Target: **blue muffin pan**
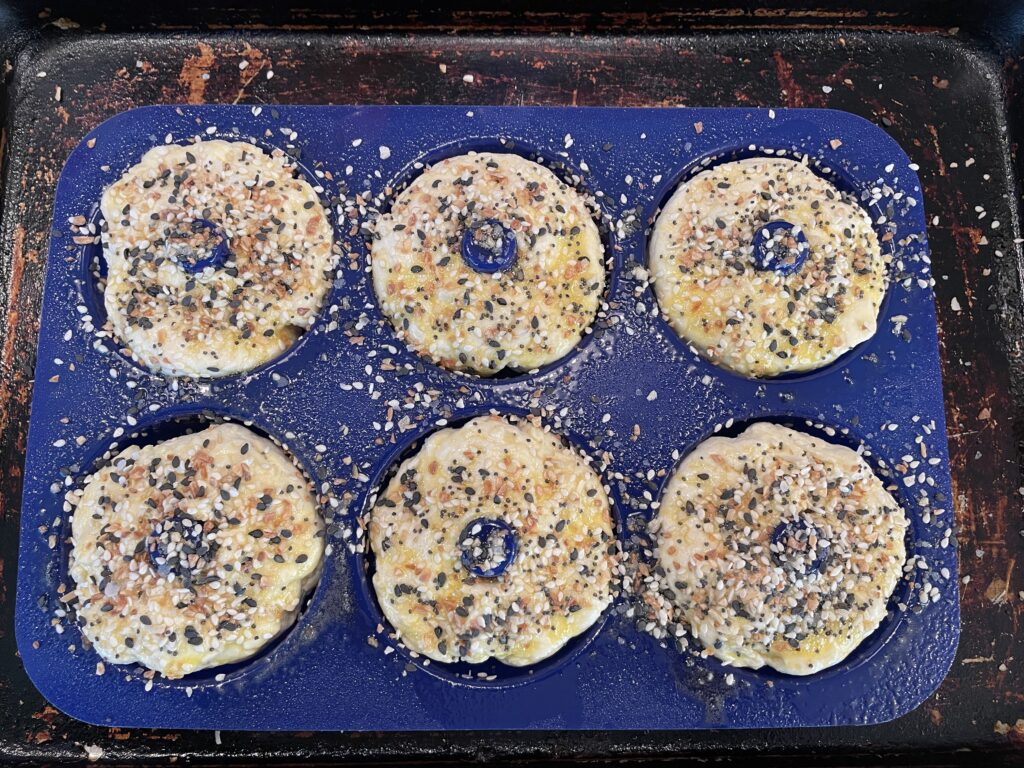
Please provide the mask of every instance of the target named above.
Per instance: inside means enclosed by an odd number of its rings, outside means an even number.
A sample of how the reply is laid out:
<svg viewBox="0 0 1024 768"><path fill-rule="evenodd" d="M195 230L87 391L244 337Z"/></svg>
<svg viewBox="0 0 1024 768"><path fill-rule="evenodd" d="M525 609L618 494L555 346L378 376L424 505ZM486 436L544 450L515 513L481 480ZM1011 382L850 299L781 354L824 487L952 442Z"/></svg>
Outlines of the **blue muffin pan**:
<svg viewBox="0 0 1024 768"><path fill-rule="evenodd" d="M913 709L939 685L953 658L959 632L957 566L935 312L920 184L910 159L880 128L856 116L828 110L448 107L337 107L159 106L122 113L93 130L71 155L57 186L25 471L16 619L19 650L33 682L55 706L77 718L102 725L255 730L650 729L815 726L882 722ZM734 433L753 420L775 420L851 446L865 445L912 521L907 544L915 563L894 593L889 618L845 662L807 678L728 667L652 635L630 595L622 594L593 628L546 661L528 668L429 664L393 642L369 584L372 557L361 552L359 518L390 467L430 431L490 411L536 413L580 450L607 459L604 471L623 548L643 561L651 506L680 457L713 432ZM293 628L251 661L169 682L136 666L106 665L102 674L60 599L67 589L69 518L63 508L63 494L98 465L110 448L172 436L213 417L238 419L282 442L299 459L323 495L331 545L320 584ZM315 325L286 355L248 374L216 380L170 380L142 369L102 335L101 248L77 243L67 222L77 216L96 222L101 191L155 145L198 136L247 139L292 153L329 207L343 251L335 284ZM537 372L488 380L452 374L417 356L399 341L378 308L371 285L363 222L423 165L447 156L484 148L540 158L594 196L604 228L610 275L604 307L592 331L568 357ZM764 154L806 155L816 170L861 198L894 262L876 336L817 372L758 381L725 372L696 355L660 318L643 270L650 221L680 181L711 162Z"/></svg>

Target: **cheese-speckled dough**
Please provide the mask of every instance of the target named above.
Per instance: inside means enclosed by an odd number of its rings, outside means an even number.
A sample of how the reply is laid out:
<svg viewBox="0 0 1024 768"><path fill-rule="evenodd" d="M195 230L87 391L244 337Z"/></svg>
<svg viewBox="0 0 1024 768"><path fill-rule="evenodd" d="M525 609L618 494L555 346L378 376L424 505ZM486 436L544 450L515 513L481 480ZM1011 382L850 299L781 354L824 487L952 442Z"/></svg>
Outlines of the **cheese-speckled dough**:
<svg viewBox="0 0 1024 768"><path fill-rule="evenodd" d="M503 370L531 370L557 360L573 349L596 316L605 281L604 253L599 231L582 196L545 167L514 154L476 153L445 159L425 171L397 196L391 211L378 219L372 244L372 272L377 299L401 338L412 348L445 368L487 376ZM516 233L517 257L511 268L492 274L476 273L461 257L461 241L465 230L487 220L496 220Z"/></svg>
<svg viewBox="0 0 1024 768"><path fill-rule="evenodd" d="M613 597L611 575L617 557L609 504L598 473L550 433L527 421L512 423L498 416L483 416L459 428L444 429L431 435L415 455L402 464L372 509L369 532L375 560L374 587L383 612L409 648L438 661L480 663L492 657L512 666L528 665L548 657L595 622ZM502 575L479 578L462 566L462 549L466 527L480 518L503 520L515 530L519 552Z"/></svg>
<svg viewBox="0 0 1024 768"><path fill-rule="evenodd" d="M247 371L280 355L312 324L331 283L333 229L314 189L304 178L297 177L288 157L279 151L272 156L253 144L210 139L188 145L162 145L149 150L137 164L103 192L101 207L105 224L102 236L108 273L103 300L114 332L143 364L154 371L173 376L217 377ZM184 261L200 261L214 250L224 235L231 254L223 265L190 274L181 266Z"/></svg>
<svg viewBox="0 0 1024 768"><path fill-rule="evenodd" d="M908 522L903 510L857 452L781 426L763 422L754 424L736 438L713 437L700 444L679 466L665 491L656 522L657 554L677 606L694 635L707 651L732 666L758 668L766 664L784 673L805 676L840 662L879 626L887 611L887 603L901 575L906 556L904 540ZM779 524L788 524L779 535Z"/></svg>
<svg viewBox="0 0 1024 768"><path fill-rule="evenodd" d="M713 362L745 376L764 377L820 368L874 334L881 302L887 286L887 265L867 211L803 164L789 159L753 158L714 166L680 186L657 218L650 242L650 270L660 308L677 333ZM754 235L769 221L784 221L800 227L810 248L805 264L792 275L756 269L752 258Z"/></svg>
<svg viewBox="0 0 1024 768"><path fill-rule="evenodd" d="M238 425L223 424L147 447L128 447L88 480L82 491L68 495L73 508L70 574L76 585L78 622L84 635L106 661L121 664L136 662L171 678L249 658L295 622L305 596L319 580L324 549L324 525L308 482L284 452L273 443Z"/></svg>

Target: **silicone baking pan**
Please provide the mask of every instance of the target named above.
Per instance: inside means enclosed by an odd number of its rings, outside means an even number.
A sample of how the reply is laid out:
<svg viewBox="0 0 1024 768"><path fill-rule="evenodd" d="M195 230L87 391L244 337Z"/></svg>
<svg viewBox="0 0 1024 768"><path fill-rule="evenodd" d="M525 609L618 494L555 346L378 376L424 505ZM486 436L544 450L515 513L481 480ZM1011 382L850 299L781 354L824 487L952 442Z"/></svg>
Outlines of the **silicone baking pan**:
<svg viewBox="0 0 1024 768"><path fill-rule="evenodd" d="M921 189L911 160L880 128L854 115L830 110L451 107L182 107L148 107L120 114L89 133L67 162L57 188L26 463L16 620L20 653L34 682L53 704L77 718L105 725L277 730L642 729L809 726L881 722L910 710L936 688L952 661L959 630L956 562L935 313ZM623 594L594 627L553 657L528 669L486 666L479 670L426 663L392 641L368 583L372 561L361 551L359 517L388 469L430 431L489 411L534 412L585 453L610 456L604 471L623 548L643 558L645 525L661 487L655 478L705 437L763 419L783 422L851 446L864 446L912 520L907 549L915 562L894 594L889 619L841 665L805 678L726 667L660 641L638 627L629 594ZM156 440L210 418L240 419L288 446L327 498L331 549L320 584L293 630L251 661L172 682L108 663L102 675L62 605L68 585L64 491L91 470L113 444ZM94 221L101 190L156 144L195 137L243 138L291 152L331 209L344 250L335 284L315 326L286 355L248 374L216 380L169 380L142 370L103 335L100 246L76 243L67 222L80 215ZM379 312L368 277L364 222L426 163L457 153L485 149L520 153L545 162L594 196L604 228L610 274L604 310L593 330L568 357L533 374L486 379L448 374L406 349ZM643 270L648 224L679 182L709 163L764 154L798 157L863 202L892 258L891 280L875 337L814 373L764 380L745 379L715 367L690 350L659 316ZM387 408L395 401L412 403L405 424L387 426Z"/></svg>

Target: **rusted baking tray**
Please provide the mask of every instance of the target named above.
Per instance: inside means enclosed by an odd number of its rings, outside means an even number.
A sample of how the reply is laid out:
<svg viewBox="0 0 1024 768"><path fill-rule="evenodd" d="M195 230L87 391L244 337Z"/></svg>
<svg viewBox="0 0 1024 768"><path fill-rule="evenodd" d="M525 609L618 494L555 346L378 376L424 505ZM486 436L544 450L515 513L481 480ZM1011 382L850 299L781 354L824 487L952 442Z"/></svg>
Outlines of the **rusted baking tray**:
<svg viewBox="0 0 1024 768"><path fill-rule="evenodd" d="M6 321L0 356L5 390L0 398L2 588L0 592L0 756L53 763L97 757L120 762L163 762L175 755L196 763L512 759L736 757L751 749L762 764L983 761L1013 760L1024 733L1017 660L1024 657L1016 631L1024 586L1015 562L1024 545L1019 532L1022 447L1014 409L1020 386L1020 284L1017 140L1019 105L1019 10L1013 2L968 9L942 2L828 7L739 7L720 2L704 8L514 8L499 3L483 10L391 9L372 14L230 8L176 9L3 6L9 22L5 39L2 307ZM80 724L49 708L31 685L14 650L13 594L29 395L57 174L76 144L107 117L145 103L502 104L511 105L825 107L850 111L880 125L919 165L934 274L960 568L962 635L957 658L944 684L915 711L888 724L859 728L674 732L320 733L224 733L103 729Z"/></svg>

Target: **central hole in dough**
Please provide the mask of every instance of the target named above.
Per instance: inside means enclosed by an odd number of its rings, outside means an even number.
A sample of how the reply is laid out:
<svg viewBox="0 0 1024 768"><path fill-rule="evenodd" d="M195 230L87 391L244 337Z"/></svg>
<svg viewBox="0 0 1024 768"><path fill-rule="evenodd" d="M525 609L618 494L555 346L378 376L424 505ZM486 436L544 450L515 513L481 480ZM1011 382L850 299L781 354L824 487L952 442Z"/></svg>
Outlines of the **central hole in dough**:
<svg viewBox="0 0 1024 768"><path fill-rule="evenodd" d="M230 253L227 236L219 226L208 220L199 218L182 224L179 230L168 238L167 247L171 255L186 272L194 274L209 268L217 269L224 265Z"/></svg>
<svg viewBox="0 0 1024 768"><path fill-rule="evenodd" d="M781 220L768 222L756 232L753 244L753 255L755 266L761 271L771 271L785 275L795 273L805 263L809 250L809 245L804 234L799 226Z"/></svg>
<svg viewBox="0 0 1024 768"><path fill-rule="evenodd" d="M471 224L464 232L461 247L463 259L475 272L492 273L508 269L516 259L517 245L515 233L496 219L487 219Z"/></svg>
<svg viewBox="0 0 1024 768"><path fill-rule="evenodd" d="M170 576L182 582L184 586L191 587L200 583L205 571L212 563L220 546L218 542L204 531L202 522L185 513L177 513L156 524L148 539L148 553L150 562L160 576L165 577Z"/></svg>
<svg viewBox="0 0 1024 768"><path fill-rule="evenodd" d="M495 577L501 575L513 561L517 553L517 548L515 532L509 524L502 520L479 519L470 523L464 528L459 541L463 564L469 572L476 576L485 577Z"/></svg>
<svg viewBox="0 0 1024 768"><path fill-rule="evenodd" d="M769 547L773 561L787 572L797 576L824 571L828 561L830 552L830 542L820 534L818 529L803 516L794 520L783 521L774 529Z"/></svg>

